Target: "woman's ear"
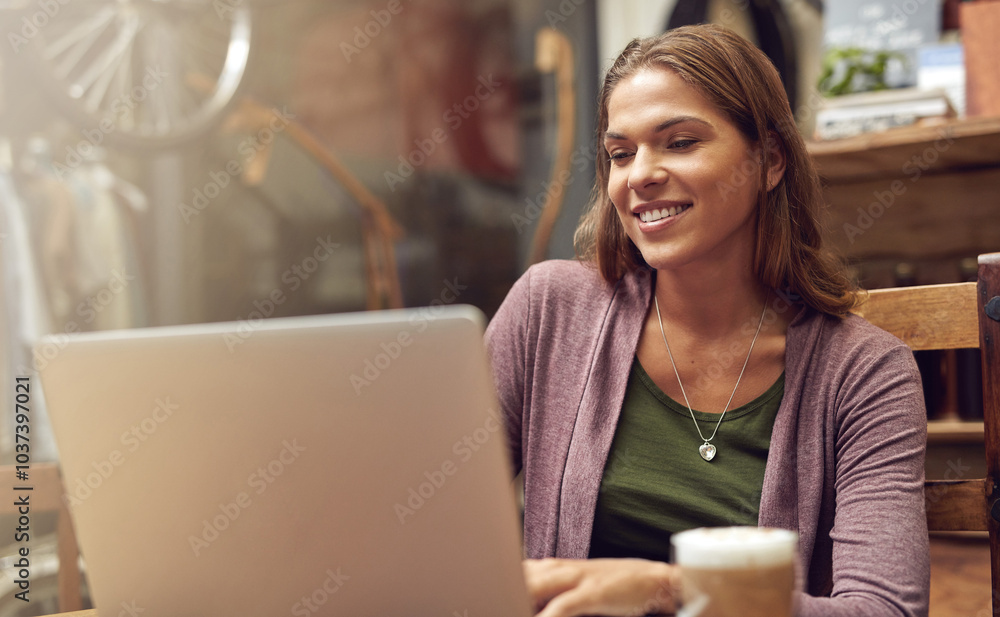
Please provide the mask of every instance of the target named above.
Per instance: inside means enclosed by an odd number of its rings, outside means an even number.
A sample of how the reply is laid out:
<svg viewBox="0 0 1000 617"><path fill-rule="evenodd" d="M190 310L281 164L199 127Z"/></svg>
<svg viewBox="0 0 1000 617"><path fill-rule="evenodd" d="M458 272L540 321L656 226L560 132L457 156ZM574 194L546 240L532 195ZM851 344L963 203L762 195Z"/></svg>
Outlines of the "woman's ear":
<svg viewBox="0 0 1000 617"><path fill-rule="evenodd" d="M774 132L769 132L766 140L763 145L766 149L768 154L767 159L768 168L767 171L767 191L773 190L779 183L783 177L786 166L786 157L780 141Z"/></svg>

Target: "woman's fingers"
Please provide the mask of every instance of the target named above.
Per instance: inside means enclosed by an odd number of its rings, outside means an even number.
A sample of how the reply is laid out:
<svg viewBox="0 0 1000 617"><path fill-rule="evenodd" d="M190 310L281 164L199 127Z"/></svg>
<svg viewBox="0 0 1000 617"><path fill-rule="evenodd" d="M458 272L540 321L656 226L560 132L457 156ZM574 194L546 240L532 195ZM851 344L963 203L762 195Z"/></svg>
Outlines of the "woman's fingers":
<svg viewBox="0 0 1000 617"><path fill-rule="evenodd" d="M572 566L570 560L551 559L525 560L523 566L527 588L536 610L544 606L557 596L576 586L580 579L580 570Z"/></svg>
<svg viewBox="0 0 1000 617"><path fill-rule="evenodd" d="M577 587L569 590L552 599L535 617L577 617L585 615L612 614L602 611L588 592Z"/></svg>
<svg viewBox="0 0 1000 617"><path fill-rule="evenodd" d="M592 560L547 559L524 561L524 570L526 583L539 617L575 617L589 615L629 616L672 611L674 606L674 592L676 572L673 566L658 562L636 559L598 559Z"/></svg>

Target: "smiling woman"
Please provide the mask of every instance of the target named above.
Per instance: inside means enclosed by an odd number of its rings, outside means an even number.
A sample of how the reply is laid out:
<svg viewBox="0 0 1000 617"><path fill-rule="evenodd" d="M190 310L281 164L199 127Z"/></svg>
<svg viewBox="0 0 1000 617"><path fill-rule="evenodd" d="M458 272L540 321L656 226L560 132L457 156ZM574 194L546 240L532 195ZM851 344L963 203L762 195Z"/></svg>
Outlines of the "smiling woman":
<svg viewBox="0 0 1000 617"><path fill-rule="evenodd" d="M778 74L763 53L738 36L720 27L678 28L661 37L633 41L610 68L599 96L598 139L599 143L594 203L577 230L577 245L582 258L597 263L603 276L610 282L644 264L643 255L629 239L610 205L613 199L611 147L620 135L617 127L609 126L612 98L621 81L644 82L637 75L666 74L664 88L684 86L686 94L675 94L672 99L682 98L716 120L706 130L720 127L719 120L739 134L728 137L742 142L737 151L727 153L731 159L714 187L720 199L749 188L757 191L756 232L758 238L752 263L762 282L774 288L791 287L824 313L843 315L854 306L854 298L836 260L822 249L817 220L822 201L818 178L794 120ZM660 119L656 128L666 130L685 120L706 123L711 118L696 115ZM672 147L695 145L681 142Z"/></svg>
<svg viewBox="0 0 1000 617"><path fill-rule="evenodd" d="M515 285L488 328L487 338L516 470L525 473L525 573L540 616L621 615L674 612L678 571L670 562L671 534L696 527L747 525L789 529L798 533L802 584L797 603L799 616L914 616L927 614L928 547L922 483L926 424L919 375L907 346L849 312L858 299L834 258L823 249L816 218L821 202L817 179L776 71L764 54L730 31L714 26L692 26L630 43L607 73L599 99L597 176L593 203L577 231L578 261L546 262L531 268Z"/></svg>
<svg viewBox="0 0 1000 617"><path fill-rule="evenodd" d="M615 123L606 130L604 145L611 162L608 177L608 191L625 232L650 266L658 269L679 267L696 259L701 254L728 252L739 263L750 263L753 254L755 231L752 219L758 187L757 176L734 187L729 182L735 171L759 165L754 145L698 91L669 69L651 68L641 70L620 82L609 99L608 114ZM773 157L768 182L773 186L783 174L784 161L780 153Z"/></svg>

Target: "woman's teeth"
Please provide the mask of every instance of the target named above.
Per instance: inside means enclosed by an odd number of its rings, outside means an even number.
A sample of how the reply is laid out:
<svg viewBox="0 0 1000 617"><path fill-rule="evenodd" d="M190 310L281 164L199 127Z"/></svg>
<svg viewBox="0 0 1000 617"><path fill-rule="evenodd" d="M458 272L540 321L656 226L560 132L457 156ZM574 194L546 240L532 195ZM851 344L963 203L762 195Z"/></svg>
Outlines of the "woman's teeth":
<svg viewBox="0 0 1000 617"><path fill-rule="evenodd" d="M686 210L691 207L691 203L686 205L647 211L639 213L640 220L643 222L653 222L670 216L674 216Z"/></svg>

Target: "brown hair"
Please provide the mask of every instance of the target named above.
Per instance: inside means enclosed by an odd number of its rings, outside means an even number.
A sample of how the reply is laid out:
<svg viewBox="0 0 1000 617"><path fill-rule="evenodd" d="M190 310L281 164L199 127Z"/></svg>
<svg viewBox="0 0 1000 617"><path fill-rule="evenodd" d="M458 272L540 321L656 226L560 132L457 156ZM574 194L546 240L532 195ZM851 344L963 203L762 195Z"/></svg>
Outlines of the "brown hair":
<svg viewBox="0 0 1000 617"><path fill-rule="evenodd" d="M800 301L826 314L842 316L857 304L857 292L843 272L841 262L822 246L817 213L822 204L819 180L794 119L778 73L764 53L730 30L712 24L677 28L656 37L632 40L609 69L600 91L597 133L596 180L591 204L576 230L575 241L578 258L595 263L604 279L614 283L628 273L647 265L640 252L627 236L608 194L609 157L602 144L608 127L608 106L611 93L619 82L642 69L659 67L672 70L722 111L753 145L764 142L757 208L757 235L753 269L763 286L800 297ZM771 191L766 190L769 159L777 148L785 155L785 170L782 180Z"/></svg>

